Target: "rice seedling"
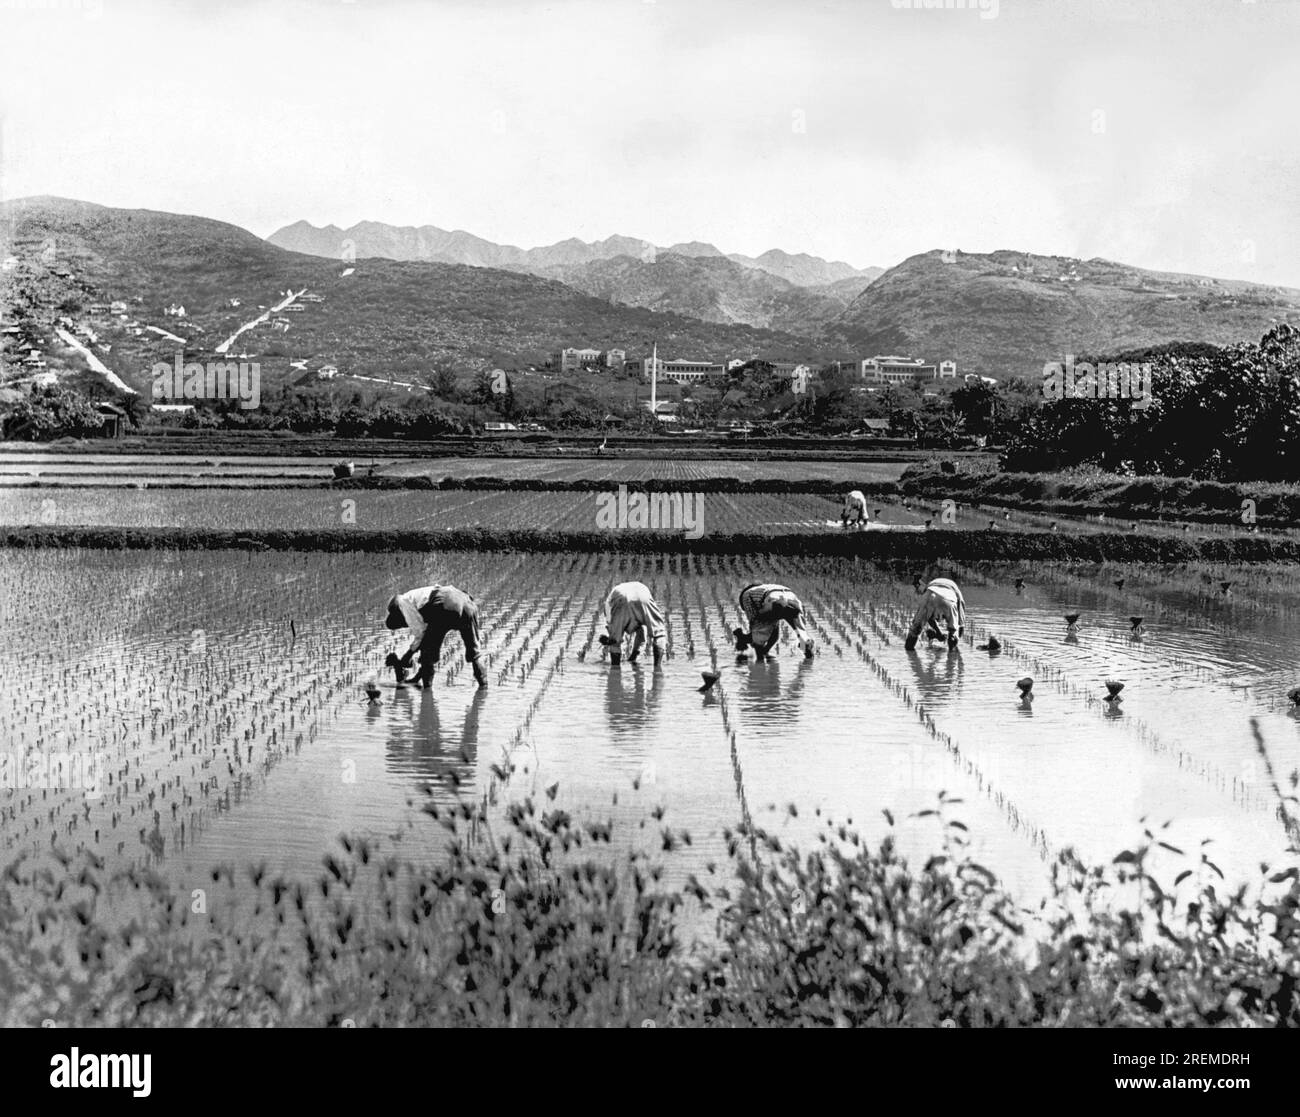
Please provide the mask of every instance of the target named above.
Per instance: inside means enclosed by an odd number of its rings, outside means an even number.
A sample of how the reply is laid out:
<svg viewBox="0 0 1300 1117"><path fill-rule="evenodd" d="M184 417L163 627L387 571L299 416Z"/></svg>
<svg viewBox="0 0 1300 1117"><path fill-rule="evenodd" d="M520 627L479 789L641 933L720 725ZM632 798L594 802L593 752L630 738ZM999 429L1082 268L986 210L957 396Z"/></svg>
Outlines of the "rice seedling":
<svg viewBox="0 0 1300 1117"><path fill-rule="evenodd" d="M934 751L1036 860L1063 856L1059 814L1033 778L1041 731L1057 710L1107 729L1116 751L1145 752L1164 778L1195 778L1233 810L1269 812L1257 784L1239 784L1222 754L1200 746L1206 725L1155 720L1165 678L1201 678L1192 652L1165 644L1179 610L1217 632L1215 582L1164 591L1155 572L1128 570L1127 600L1104 569L1034 565L1033 588L1016 601L1007 567L893 573L863 561L773 555L434 553L410 555L243 553L0 551L7 649L0 649L0 730L20 747L97 740L107 754L102 798L88 801L75 787L0 790L0 841L19 878L2 940L10 967L32 965L33 983L5 1008L17 1022L57 1001L62 1019L134 1022L324 1022L355 1012L372 1022L638 1022L638 1015L713 1023L794 1018L779 995L766 1010L768 953L734 972L736 994L690 983L719 970L731 945L779 950L811 944L791 898L800 878L754 820L778 776L806 785L797 761L813 749L858 806L871 803L851 759L907 739ZM379 622L389 592L440 577L470 587L484 605L484 653L499 687L463 734L466 759L450 754L373 818L320 884L284 876L277 905L272 872L250 887L237 863L239 903L263 906L258 920L223 924L217 962L164 920L95 973L72 967L61 990L54 967L34 962L36 914L51 908L50 932L84 944L73 908L87 896L64 879L82 858L103 893L92 920L102 929L125 926L125 909L169 894L185 861L262 810L287 805L281 772L322 769L354 737L391 754L419 733L389 721L401 711L459 711L468 671L456 648L445 651L431 696L385 694L377 676L393 643ZM735 796L714 827L641 831L611 857L602 819L581 824L555 767L580 738L617 740L611 758L653 742L687 785L721 763ZM668 611L668 679L687 659L707 685L669 720L655 721L649 674L628 674L629 715L604 710L607 676L595 664L601 600L611 584L631 576L647 582ZM758 579L783 581L801 593L821 656L805 667L784 644L765 674L726 664L738 586ZM961 651L909 659L900 647L919 585L929 573L958 576L967 587L974 617ZM790 904L789 917L771 911L743 933L729 915L701 953L682 940L686 908L729 911L756 864L785 883L765 886L765 904ZM1242 582L1232 624L1269 638L1295 577L1279 567ZM1138 655L1147 669L1122 721L1102 723L1099 662L1108 655L1129 680ZM837 690L873 712L838 728L828 704L815 741L793 728L798 709ZM870 880L898 857L850 840L831 832L847 880ZM1036 634L1075 599L1089 611L1088 639L1068 650ZM392 833L411 794L434 830L407 829L403 857L377 853L377 835ZM1122 652L1132 600L1162 622L1148 649ZM1031 717L1006 708L1018 671L1032 671L1046 697ZM665 888L643 845L670 841L673 887ZM807 1022L825 1019L822 1003L868 987L851 983L814 992ZM725 865L702 897L678 885L712 860ZM989 1019L1041 1019L1016 999L990 1000ZM90 583L102 598L74 623L66 595ZM130 989L151 988L149 974L168 974L175 988L136 1005ZM911 1021L939 1011L940 1001L908 1000ZM1037 975L1056 1013L1064 1011L1064 991ZM962 651L996 644L1001 655L962 662ZM846 800L819 797L798 816L811 824L817 807ZM529 950L551 941L544 974ZM876 998L872 1015L882 1021L897 1011ZM1023 614L996 615L999 594ZM641 937L638 911L657 929ZM280 1003L257 991L264 976ZM485 992L467 996L466 975ZM612 786L595 771L590 788Z"/></svg>

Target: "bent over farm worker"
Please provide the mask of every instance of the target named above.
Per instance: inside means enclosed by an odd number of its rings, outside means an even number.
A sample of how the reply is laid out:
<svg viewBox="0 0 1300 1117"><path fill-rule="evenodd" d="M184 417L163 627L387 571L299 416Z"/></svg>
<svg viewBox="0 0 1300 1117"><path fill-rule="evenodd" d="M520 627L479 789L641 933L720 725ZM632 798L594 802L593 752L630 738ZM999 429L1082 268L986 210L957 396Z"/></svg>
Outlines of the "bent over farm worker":
<svg viewBox="0 0 1300 1117"><path fill-rule="evenodd" d="M930 581L924 588L918 587L918 592L922 594L922 600L914 616L905 641L906 651L914 649L922 629L927 627L938 636L940 624L946 629L949 648L955 648L964 629L966 610L963 595L956 583L949 579L941 578Z"/></svg>
<svg viewBox="0 0 1300 1117"><path fill-rule="evenodd" d="M624 641L629 634L633 637L628 662L635 662L645 641L648 629L655 666L659 666L666 646L667 632L662 608L654 599L649 588L640 582L630 581L614 586L607 598L606 605L608 615L607 634L600 637L600 642L609 649L611 662L615 667L620 664Z"/></svg>
<svg viewBox="0 0 1300 1117"><path fill-rule="evenodd" d="M802 602L788 587L775 584L751 584L743 589L739 596L739 604L749 626L748 634L741 627L734 630L737 652L744 652L749 646L753 646L760 660L766 658L777 642L782 621L788 624L802 647L806 658L813 658L814 645L804 625Z"/></svg>
<svg viewBox="0 0 1300 1117"><path fill-rule="evenodd" d="M869 521L864 493L858 490L853 490L846 495L844 509L841 515L841 521L844 526L854 523L861 524Z"/></svg>
<svg viewBox="0 0 1300 1117"><path fill-rule="evenodd" d="M426 688L430 685L445 636L453 630L459 633L464 644L466 661L471 664L476 681L481 688L487 686L487 676L481 660L478 610L473 597L451 585L431 585L396 595L388 601L386 627L393 631L408 627L413 635L409 646L398 662L403 669L409 667L416 652L420 652L419 682Z"/></svg>

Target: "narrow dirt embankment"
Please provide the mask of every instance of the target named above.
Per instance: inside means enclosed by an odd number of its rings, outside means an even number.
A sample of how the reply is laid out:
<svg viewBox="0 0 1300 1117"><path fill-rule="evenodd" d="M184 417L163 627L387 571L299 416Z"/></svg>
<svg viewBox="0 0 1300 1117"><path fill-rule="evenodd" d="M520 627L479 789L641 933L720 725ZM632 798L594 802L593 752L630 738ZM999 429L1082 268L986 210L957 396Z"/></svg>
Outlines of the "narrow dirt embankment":
<svg viewBox="0 0 1300 1117"><path fill-rule="evenodd" d="M1272 482L1222 482L1183 477L1050 474L998 472L945 472L939 467L930 464L908 467L898 482L903 494L935 500L949 499L968 504L976 503L1065 516L1103 516L1140 520L1167 520L1289 528L1300 524L1300 485Z"/></svg>
<svg viewBox="0 0 1300 1117"><path fill-rule="evenodd" d="M1030 532L933 529L919 532L812 533L719 533L688 540L683 533L644 530L578 532L538 529L455 529L440 531L369 531L356 529L258 530L181 528L128 528L27 525L0 529L0 547L25 548L314 550L336 552L388 552L446 550L643 553L685 553L731 555L841 556L884 561L1026 561L1043 560L1174 564L1196 562L1224 563L1300 562L1300 541L1253 537L1194 540L1103 532L1079 535Z"/></svg>

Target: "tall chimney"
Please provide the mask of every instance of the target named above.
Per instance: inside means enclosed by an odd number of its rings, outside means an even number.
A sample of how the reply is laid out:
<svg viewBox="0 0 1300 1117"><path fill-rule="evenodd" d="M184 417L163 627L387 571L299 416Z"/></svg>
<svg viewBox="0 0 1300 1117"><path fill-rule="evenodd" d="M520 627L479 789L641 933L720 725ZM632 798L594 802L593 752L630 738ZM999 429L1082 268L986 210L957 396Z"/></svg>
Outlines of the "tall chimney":
<svg viewBox="0 0 1300 1117"><path fill-rule="evenodd" d="M652 365L651 406L651 411L652 415L657 414L657 399L656 395L657 385L657 342L653 346Z"/></svg>

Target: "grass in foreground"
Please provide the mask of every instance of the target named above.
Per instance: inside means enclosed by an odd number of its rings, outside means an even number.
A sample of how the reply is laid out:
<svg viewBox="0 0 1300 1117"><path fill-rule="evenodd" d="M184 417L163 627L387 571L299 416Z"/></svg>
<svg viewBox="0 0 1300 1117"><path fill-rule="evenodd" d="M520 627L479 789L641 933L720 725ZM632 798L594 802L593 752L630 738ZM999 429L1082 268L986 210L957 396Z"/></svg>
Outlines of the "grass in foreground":
<svg viewBox="0 0 1300 1117"><path fill-rule="evenodd" d="M225 883L252 896L253 913L213 903L207 915L154 874L135 870L109 874L93 859L58 858L59 869L11 866L0 889L0 1024L13 1025L305 1025L836 1026L1300 1026L1300 834L1294 773L1287 793L1272 780L1292 843L1288 865L1263 871L1259 889L1221 892L1221 875L1203 849L1173 881L1158 881L1147 868L1159 831L1106 866L1089 867L1067 852L1052 866L1051 897L1031 921L970 855L953 800L939 799L944 848L918 867L904 860L890 835L871 848L853 830L827 822L815 850L804 854L757 827L728 833L729 862L673 891L647 854L610 855L610 825L578 820L531 798L508 807L504 834L494 835L484 808L464 801L451 811L428 802L423 810L448 831L448 852L438 865L415 865L346 839L314 883L287 881L253 868L246 884L227 871ZM689 950L680 930L688 904L716 917L716 939ZM659 832L668 856L691 837L666 827Z"/></svg>

